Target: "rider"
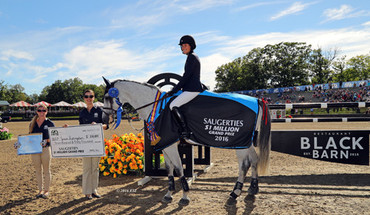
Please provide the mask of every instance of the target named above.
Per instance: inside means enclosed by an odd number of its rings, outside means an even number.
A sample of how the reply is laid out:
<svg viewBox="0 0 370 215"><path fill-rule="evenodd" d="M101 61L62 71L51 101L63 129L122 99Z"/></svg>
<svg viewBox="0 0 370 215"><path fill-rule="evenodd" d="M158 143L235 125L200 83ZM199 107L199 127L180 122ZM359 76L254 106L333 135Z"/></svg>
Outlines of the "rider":
<svg viewBox="0 0 370 215"><path fill-rule="evenodd" d="M182 77L178 83L168 94L169 96L175 93L180 90L184 91L171 102L169 106L172 113L173 113L174 117L181 127L181 138L189 138L190 132L185 121L185 119L181 112L180 113L179 107L189 102L196 97L199 93L203 91L202 85L200 81L200 71L201 67L199 58L193 51L196 47L195 41L193 37L189 35L184 35L180 40L179 44L181 48L183 54L187 55L187 57L184 69L184 73Z"/></svg>

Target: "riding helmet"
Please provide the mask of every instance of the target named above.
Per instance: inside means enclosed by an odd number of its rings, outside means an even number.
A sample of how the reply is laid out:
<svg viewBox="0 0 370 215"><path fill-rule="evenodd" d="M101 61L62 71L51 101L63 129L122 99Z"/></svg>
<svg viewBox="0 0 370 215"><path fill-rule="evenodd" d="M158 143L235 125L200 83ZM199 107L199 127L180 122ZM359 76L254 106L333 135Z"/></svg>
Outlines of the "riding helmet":
<svg viewBox="0 0 370 215"><path fill-rule="evenodd" d="M185 36L181 37L179 44L180 45L184 44L188 44L190 45L192 50L194 50L196 48L196 44L194 38L190 35L183 35Z"/></svg>

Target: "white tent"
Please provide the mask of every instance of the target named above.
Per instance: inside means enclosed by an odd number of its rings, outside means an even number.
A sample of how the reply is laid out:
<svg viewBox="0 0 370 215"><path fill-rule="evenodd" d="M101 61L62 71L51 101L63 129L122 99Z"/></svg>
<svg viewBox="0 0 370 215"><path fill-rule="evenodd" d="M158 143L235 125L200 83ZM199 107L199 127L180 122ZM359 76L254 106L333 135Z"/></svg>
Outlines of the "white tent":
<svg viewBox="0 0 370 215"><path fill-rule="evenodd" d="M15 107L31 107L32 105L24 101L19 101L10 105L8 106Z"/></svg>
<svg viewBox="0 0 370 215"><path fill-rule="evenodd" d="M72 105L64 101L60 101L60 102L54 104L51 106L58 107L72 107Z"/></svg>
<svg viewBox="0 0 370 215"><path fill-rule="evenodd" d="M32 106L36 107L42 105L49 107L51 106L51 104L47 102L43 101L36 103Z"/></svg>
<svg viewBox="0 0 370 215"><path fill-rule="evenodd" d="M105 105L101 102L98 101L94 103L94 106L98 107L102 107Z"/></svg>
<svg viewBox="0 0 370 215"><path fill-rule="evenodd" d="M72 105L75 107L81 108L85 108L88 106L83 102L79 102Z"/></svg>

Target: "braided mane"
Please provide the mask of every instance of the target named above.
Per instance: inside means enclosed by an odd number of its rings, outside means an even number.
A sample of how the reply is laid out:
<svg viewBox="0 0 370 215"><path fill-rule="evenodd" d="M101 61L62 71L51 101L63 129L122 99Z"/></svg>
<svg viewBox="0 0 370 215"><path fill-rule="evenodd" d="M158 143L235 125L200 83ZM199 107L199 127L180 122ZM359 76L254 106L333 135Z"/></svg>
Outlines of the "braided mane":
<svg viewBox="0 0 370 215"><path fill-rule="evenodd" d="M114 81L111 84L113 85L118 82L129 82L142 85L152 88L156 90L160 90L160 88L156 86L145 82L141 82L129 80L122 79L118 79Z"/></svg>

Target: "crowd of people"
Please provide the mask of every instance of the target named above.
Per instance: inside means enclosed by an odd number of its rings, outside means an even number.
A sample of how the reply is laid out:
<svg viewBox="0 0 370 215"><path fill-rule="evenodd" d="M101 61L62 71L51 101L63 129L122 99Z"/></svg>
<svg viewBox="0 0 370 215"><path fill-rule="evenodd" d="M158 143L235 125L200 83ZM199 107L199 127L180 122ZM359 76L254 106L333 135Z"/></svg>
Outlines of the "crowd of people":
<svg viewBox="0 0 370 215"><path fill-rule="evenodd" d="M308 102L306 103L321 102L331 103L334 102L363 102L370 101L370 86L362 86L360 87L347 88L335 89L323 89L318 87L311 91L289 91L283 92L276 94L270 94L263 92L259 92L251 96L257 97L266 101L270 104L298 103Z"/></svg>
<svg viewBox="0 0 370 215"><path fill-rule="evenodd" d="M366 87L362 87L360 88L348 89L344 89L332 90L334 89L324 90L319 89L313 92L312 98L316 98L322 100L320 101L329 102L363 102L369 100L370 100L370 90Z"/></svg>

